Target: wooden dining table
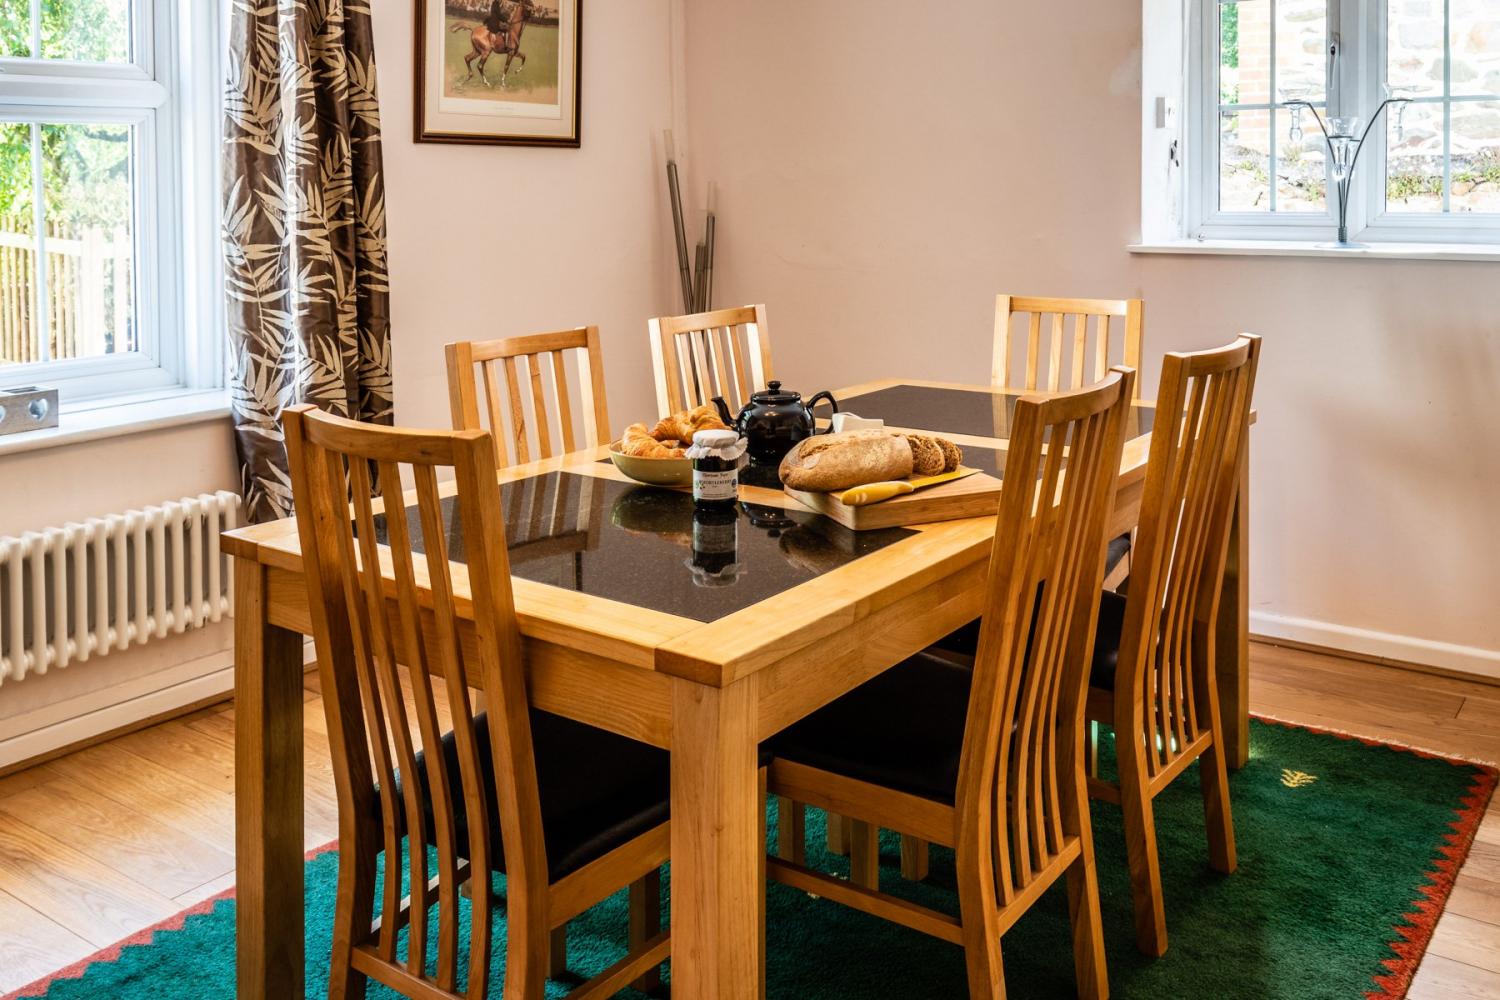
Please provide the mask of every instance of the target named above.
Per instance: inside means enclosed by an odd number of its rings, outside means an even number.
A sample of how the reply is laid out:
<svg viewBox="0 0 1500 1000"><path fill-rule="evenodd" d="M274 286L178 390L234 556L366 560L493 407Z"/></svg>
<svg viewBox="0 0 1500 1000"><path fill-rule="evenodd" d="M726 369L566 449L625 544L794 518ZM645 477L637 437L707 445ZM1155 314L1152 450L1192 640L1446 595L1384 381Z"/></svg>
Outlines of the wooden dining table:
<svg viewBox="0 0 1500 1000"><path fill-rule="evenodd" d="M735 524L705 532L686 493L634 484L613 467L603 447L501 470L502 499L530 700L538 707L671 751L671 974L674 995L689 1000L756 1000L764 991L763 869L765 808L759 783L759 742L978 616L996 519L982 517L855 533L813 513L775 487L774 472L745 475ZM281 521L227 532L223 544L235 561L237 975L240 1000L287 1000L304 996L303 692L304 638L311 628L295 521ZM888 427L941 433L963 446L966 464L1003 479L1017 391L893 378L836 391L843 410L884 419ZM1217 629L1218 683L1231 764L1248 758L1246 535L1248 482L1244 466ZM1155 408L1136 403L1120 471L1110 537L1133 529L1138 513Z"/></svg>

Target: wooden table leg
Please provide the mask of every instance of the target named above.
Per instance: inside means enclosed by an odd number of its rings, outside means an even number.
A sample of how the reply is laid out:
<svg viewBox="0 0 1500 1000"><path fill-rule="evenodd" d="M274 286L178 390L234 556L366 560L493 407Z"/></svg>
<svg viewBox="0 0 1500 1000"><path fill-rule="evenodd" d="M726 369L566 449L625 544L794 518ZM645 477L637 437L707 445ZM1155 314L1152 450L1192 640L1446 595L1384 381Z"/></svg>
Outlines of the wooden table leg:
<svg viewBox="0 0 1500 1000"><path fill-rule="evenodd" d="M301 635L268 624L265 568L252 560L238 559L235 568L235 676L237 995L241 1000L299 1000L304 994L303 769L303 643Z"/></svg>
<svg viewBox="0 0 1500 1000"><path fill-rule="evenodd" d="M671 774L672 952L672 988L678 1000L758 1000L763 994L760 936L763 932L758 898L765 888L760 875L765 846L761 838L764 807L759 790L754 692L754 676L720 690L680 679L673 681Z"/></svg>
<svg viewBox="0 0 1500 1000"><path fill-rule="evenodd" d="M1220 711L1228 766L1234 770L1242 767L1249 761L1249 632L1248 545L1249 499L1248 447L1242 446L1238 496L1231 527L1223 588L1218 612L1216 666Z"/></svg>

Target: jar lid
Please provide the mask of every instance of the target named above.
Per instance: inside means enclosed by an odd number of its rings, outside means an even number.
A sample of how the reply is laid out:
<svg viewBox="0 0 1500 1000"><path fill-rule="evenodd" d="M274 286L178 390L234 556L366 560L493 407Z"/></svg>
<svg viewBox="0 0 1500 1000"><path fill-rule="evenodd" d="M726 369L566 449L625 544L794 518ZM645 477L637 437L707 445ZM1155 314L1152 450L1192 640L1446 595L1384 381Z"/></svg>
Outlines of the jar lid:
<svg viewBox="0 0 1500 1000"><path fill-rule="evenodd" d="M736 431L725 429L709 429L695 432L691 443L697 447L716 449L732 447L740 438Z"/></svg>

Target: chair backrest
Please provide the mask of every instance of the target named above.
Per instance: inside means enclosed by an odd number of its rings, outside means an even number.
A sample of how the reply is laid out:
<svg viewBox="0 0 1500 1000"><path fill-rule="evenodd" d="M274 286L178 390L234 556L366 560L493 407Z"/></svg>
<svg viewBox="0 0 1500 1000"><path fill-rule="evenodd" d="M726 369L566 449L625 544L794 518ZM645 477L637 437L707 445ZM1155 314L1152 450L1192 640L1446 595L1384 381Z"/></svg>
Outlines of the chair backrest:
<svg viewBox="0 0 1500 1000"><path fill-rule="evenodd" d="M1167 769L1216 718L1217 691L1214 679L1215 630L1233 513L1237 502L1241 464L1246 454L1252 398L1261 344L1259 336L1243 335L1232 346L1196 353L1165 354L1136 537L1116 677L1116 706L1129 708L1121 717L1135 720L1133 739L1143 746L1150 776Z"/></svg>
<svg viewBox="0 0 1500 1000"><path fill-rule="evenodd" d="M1143 301L1024 297L1001 294L996 301L992 385L998 388L1055 391L1075 390L1103 379L1114 363L1138 370L1141 356L1143 329ZM1018 335L1016 314L1026 315L1024 340ZM1017 343L1024 345L1020 372L1015 372ZM1120 350L1112 350L1113 338L1122 337Z"/></svg>
<svg viewBox="0 0 1500 1000"><path fill-rule="evenodd" d="M734 413L746 403L752 393L764 388L767 381L773 378L768 324L765 305L754 305L683 316L654 318L648 322L659 414L663 416L701 406L717 395L724 398Z"/></svg>
<svg viewBox="0 0 1500 1000"><path fill-rule="evenodd" d="M362 424L298 406L285 412L284 425L339 805L341 926L372 926L352 943L361 970L413 996L407 976L447 993L484 998L492 927L489 801L495 803L500 820L511 917L546 907L547 878L519 630L513 603L492 444L486 432L417 432ZM473 875L467 988L458 986L459 889ZM469 697L469 686L481 686L488 703L490 746L479 745ZM456 474L455 516L445 518L436 471L447 466ZM459 774L456 782L442 747L444 713L452 728ZM460 641L458 608L472 606L473 642ZM402 903L402 835L411 838L406 858L412 902ZM529 920L511 919L508 946L515 953ZM459 854L455 825L461 809L469 832L465 855ZM492 754L495 780L486 788L480 754ZM409 924L408 958L398 955L397 932ZM402 496L402 469L415 479L414 499ZM431 829L423 815L424 784L433 808ZM384 880L376 886L376 857L385 851ZM428 967L427 945L436 936L436 968ZM436 844L436 871L430 871L426 843ZM436 900L436 928L430 927L429 908ZM415 758L425 750L421 779Z"/></svg>
<svg viewBox="0 0 1500 1000"><path fill-rule="evenodd" d="M1096 387L1043 400L1032 398L1018 400L990 565L957 788L958 849L960 866L978 865L982 884L996 886L995 905L1002 909L1017 901L1087 829L1082 752L1087 665L1098 615L1098 594L1102 585L1107 524L1119 472L1134 372L1112 372ZM1023 470L1040 470L1038 479L1023 474Z"/></svg>
<svg viewBox="0 0 1500 1000"><path fill-rule="evenodd" d="M487 341L458 342L446 346L450 406L455 430L478 430L485 424L480 405L479 382L483 381L485 409L501 466L532 461L531 438L535 436L538 458L546 458L611 441L598 327L592 327ZM583 428L582 445L575 433L575 414L571 404L566 358L575 355L578 369L576 383L579 402L577 421ZM504 367L505 397L502 401L499 369ZM553 444L554 417L558 444Z"/></svg>

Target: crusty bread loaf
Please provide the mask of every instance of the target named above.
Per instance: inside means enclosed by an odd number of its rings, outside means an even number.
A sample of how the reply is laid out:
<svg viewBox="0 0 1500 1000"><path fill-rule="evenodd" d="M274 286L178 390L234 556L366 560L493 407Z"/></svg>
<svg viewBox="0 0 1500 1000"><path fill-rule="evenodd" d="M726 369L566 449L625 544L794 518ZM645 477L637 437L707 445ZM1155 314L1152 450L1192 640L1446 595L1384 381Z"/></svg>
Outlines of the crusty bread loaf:
<svg viewBox="0 0 1500 1000"><path fill-rule="evenodd" d="M864 430L816 435L799 442L782 460L779 470L781 482L794 489L821 492L837 491L872 482L906 478L913 473L912 450L904 438L882 431Z"/></svg>

